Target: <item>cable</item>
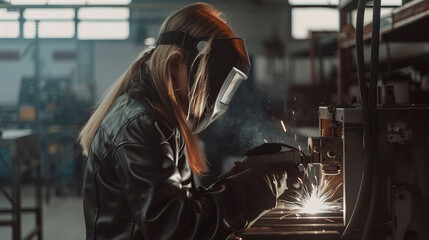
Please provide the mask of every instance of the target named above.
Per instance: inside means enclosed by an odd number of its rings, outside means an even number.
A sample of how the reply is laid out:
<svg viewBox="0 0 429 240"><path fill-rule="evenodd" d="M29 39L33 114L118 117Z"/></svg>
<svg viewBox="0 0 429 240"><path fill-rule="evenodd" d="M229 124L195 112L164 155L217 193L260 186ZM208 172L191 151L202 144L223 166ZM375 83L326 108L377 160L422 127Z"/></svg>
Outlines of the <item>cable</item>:
<svg viewBox="0 0 429 240"><path fill-rule="evenodd" d="M370 206L369 208L367 220L365 224L364 231L361 239L368 239L371 235L374 225L378 191L378 178L377 169L378 163L377 159L378 155L376 144L377 144L376 137L377 139L377 114L376 110L377 100L377 87L378 73L379 51L380 27L380 20L381 0L373 0L373 17L372 30L371 53L370 83L369 105L371 128L371 133L375 137L371 137L372 142L369 147L370 151L370 156L372 167L372 186Z"/></svg>
<svg viewBox="0 0 429 240"><path fill-rule="evenodd" d="M346 226L341 238L342 239L349 239L353 230L355 229L359 219L362 219L362 214L366 213L362 209L367 198L369 188L371 181L371 166L370 159L371 153L369 148L371 140L370 135L370 120L368 104L368 99L365 72L364 49L363 31L364 25L364 19L366 0L359 0L357 9L356 32L356 58L357 66L358 82L362 108L362 117L364 133L364 148L365 154L364 167L360 184L357 200L352 212L350 219Z"/></svg>

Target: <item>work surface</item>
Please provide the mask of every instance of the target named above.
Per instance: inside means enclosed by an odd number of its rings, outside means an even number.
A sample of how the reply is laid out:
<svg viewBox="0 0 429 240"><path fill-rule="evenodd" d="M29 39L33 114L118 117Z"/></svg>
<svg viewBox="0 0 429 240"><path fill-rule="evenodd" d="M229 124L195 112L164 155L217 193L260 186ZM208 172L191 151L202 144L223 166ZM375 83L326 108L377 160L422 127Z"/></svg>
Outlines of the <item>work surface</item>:
<svg viewBox="0 0 429 240"><path fill-rule="evenodd" d="M334 240L339 239L342 231L344 227L343 222L343 213L340 211L309 214L300 213L295 210L291 210L282 206L281 207L274 209L263 216L248 229L244 233L242 237L245 240L259 239L282 240L287 240L291 239L298 240L314 239L323 240Z"/></svg>

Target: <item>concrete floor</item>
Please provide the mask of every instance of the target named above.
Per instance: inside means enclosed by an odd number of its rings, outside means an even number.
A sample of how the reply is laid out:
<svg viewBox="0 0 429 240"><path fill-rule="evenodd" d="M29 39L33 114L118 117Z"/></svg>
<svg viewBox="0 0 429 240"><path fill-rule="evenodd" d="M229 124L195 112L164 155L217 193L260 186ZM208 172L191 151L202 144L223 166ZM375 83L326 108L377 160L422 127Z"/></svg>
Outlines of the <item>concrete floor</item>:
<svg viewBox="0 0 429 240"><path fill-rule="evenodd" d="M43 239L46 240L56 239L65 240L77 240L85 238L85 233L83 212L82 197L75 194L70 193L59 196L52 195L52 196L48 205L44 200L43 209ZM23 237L35 227L34 214L24 214L22 222L22 233ZM22 200L23 206L32 206L34 202L34 190L26 185L22 190ZM0 239L5 240L12 239L12 234L11 227L0 226ZM0 192L0 208L9 207L8 203L4 196ZM1 215L0 220L10 220L9 215Z"/></svg>

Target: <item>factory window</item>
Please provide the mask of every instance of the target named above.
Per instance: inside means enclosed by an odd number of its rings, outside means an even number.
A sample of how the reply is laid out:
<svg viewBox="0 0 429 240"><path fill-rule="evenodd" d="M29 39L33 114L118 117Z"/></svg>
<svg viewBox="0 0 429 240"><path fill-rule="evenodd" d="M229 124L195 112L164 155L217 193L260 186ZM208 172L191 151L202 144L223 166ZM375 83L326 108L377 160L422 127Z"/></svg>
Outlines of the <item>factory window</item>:
<svg viewBox="0 0 429 240"><path fill-rule="evenodd" d="M0 29L2 29L2 31L0 31L0 38L15 38L19 37L19 22L17 21L3 21L1 22L0 23Z"/></svg>
<svg viewBox="0 0 429 240"><path fill-rule="evenodd" d="M28 21L24 23L23 29L24 33L23 34L24 38L35 38L36 32L36 26L34 21Z"/></svg>
<svg viewBox="0 0 429 240"><path fill-rule="evenodd" d="M78 24L78 31L77 35L78 39L127 39L129 35L129 24L128 20L130 15L128 8L81 8L78 12L78 17L80 21Z"/></svg>
<svg viewBox="0 0 429 240"><path fill-rule="evenodd" d="M129 18L129 9L127 8L82 8L78 10L78 18L81 20L125 20Z"/></svg>
<svg viewBox="0 0 429 240"><path fill-rule="evenodd" d="M364 24L366 24L372 22L372 8L366 8L365 11L364 20ZM391 14L393 8L381 8L381 9L380 13L381 17ZM352 20L352 22L351 22L354 27L356 26L357 12L356 10L353 10L351 14Z"/></svg>
<svg viewBox="0 0 429 240"><path fill-rule="evenodd" d="M59 4L72 4L77 5L75 4L104 5L124 5L128 4L132 1L130 0L10 0L11 5L41 5L52 4L52 5Z"/></svg>
<svg viewBox="0 0 429 240"><path fill-rule="evenodd" d="M18 20L19 18L19 12L15 11L8 11L7 9L1 8L0 9L0 20Z"/></svg>
<svg viewBox="0 0 429 240"><path fill-rule="evenodd" d="M93 40L98 39L127 39L129 35L129 22L127 21L83 21L78 23L78 31L77 35L78 39L89 39Z"/></svg>
<svg viewBox="0 0 429 240"><path fill-rule="evenodd" d="M309 31L338 31L339 27L339 14L337 9L321 8L292 8L292 37L296 39L305 39L309 38Z"/></svg>
<svg viewBox="0 0 429 240"><path fill-rule="evenodd" d="M73 19L75 15L74 13L74 9L48 9L38 8L34 8L32 9L26 9L23 14L25 19L30 20L36 20L55 19Z"/></svg>
<svg viewBox="0 0 429 240"><path fill-rule="evenodd" d="M38 26L39 30L38 33L40 38L70 38L74 37L75 33L75 27L74 21L41 21ZM24 38L35 38L36 32L36 23L33 21L26 21L24 24Z"/></svg>
<svg viewBox="0 0 429 240"><path fill-rule="evenodd" d="M149 37L145 39L144 42L145 46L154 46L156 42L156 39L152 37Z"/></svg>
<svg viewBox="0 0 429 240"><path fill-rule="evenodd" d="M0 9L0 30L1 28L0 34L0 38L15 38L19 37L19 22L17 21L19 18L19 12L15 11L9 11L6 9Z"/></svg>
<svg viewBox="0 0 429 240"><path fill-rule="evenodd" d="M36 34L36 22L32 20L40 20L39 25L39 29L38 33L39 38L70 38L74 37L75 32L74 21L71 21L74 19L75 15L74 9L70 9L66 8L62 9L53 9L33 8L24 10L23 15L25 20L24 25L23 34L24 38L35 38ZM57 21L51 21L53 20L59 20ZM48 20L50 21L43 21Z"/></svg>
<svg viewBox="0 0 429 240"><path fill-rule="evenodd" d="M10 0L10 4L15 5L39 5L46 4L47 0Z"/></svg>
<svg viewBox="0 0 429 240"><path fill-rule="evenodd" d="M289 3L292 5L338 5L339 0L289 0Z"/></svg>
<svg viewBox="0 0 429 240"><path fill-rule="evenodd" d="M81 5L86 4L87 0L47 0L48 4L56 5L60 5L64 4L71 5L76 4L74 5L78 4Z"/></svg>
<svg viewBox="0 0 429 240"><path fill-rule="evenodd" d="M124 4L122 5L128 4L132 1L130 0L87 0L87 4L97 4L110 5L110 4L114 5L118 4L116 5L120 5Z"/></svg>
<svg viewBox="0 0 429 240"><path fill-rule="evenodd" d="M338 5L339 1L340 0L289 0L289 3L292 5ZM402 2L402 0L381 0L381 4L385 6L400 6Z"/></svg>
<svg viewBox="0 0 429 240"><path fill-rule="evenodd" d="M381 0L381 6L401 6L402 4L402 0Z"/></svg>

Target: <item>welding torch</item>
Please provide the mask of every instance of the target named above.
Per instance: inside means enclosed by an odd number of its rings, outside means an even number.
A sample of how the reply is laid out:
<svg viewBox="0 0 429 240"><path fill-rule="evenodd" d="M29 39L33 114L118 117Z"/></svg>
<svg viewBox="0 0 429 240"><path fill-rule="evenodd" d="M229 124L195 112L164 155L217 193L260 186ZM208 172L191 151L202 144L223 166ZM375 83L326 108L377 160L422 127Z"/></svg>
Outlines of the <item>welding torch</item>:
<svg viewBox="0 0 429 240"><path fill-rule="evenodd" d="M241 161L236 161L233 168L218 178L221 179L233 175L250 168L256 168L269 165L290 165L288 173L293 176L302 175L295 169L299 169L300 172L305 172L308 165L319 164L322 166L322 174L329 175L335 175L340 173L340 166L342 163L342 142L340 138L334 137L309 137L308 142L308 155L296 147L282 143L266 143L252 149L247 152L246 153ZM283 148L288 148L288 151L282 151Z"/></svg>
<svg viewBox="0 0 429 240"><path fill-rule="evenodd" d="M311 159L310 157L300 150L292 146L286 144L280 143L266 143L247 151L242 160L234 162L234 166L227 172L219 177L219 179L227 177L238 173L250 168L256 168L269 165L276 166L289 166L287 172L289 176L295 176L302 175L307 165ZM291 150L285 151L281 151L283 147L285 147Z"/></svg>

